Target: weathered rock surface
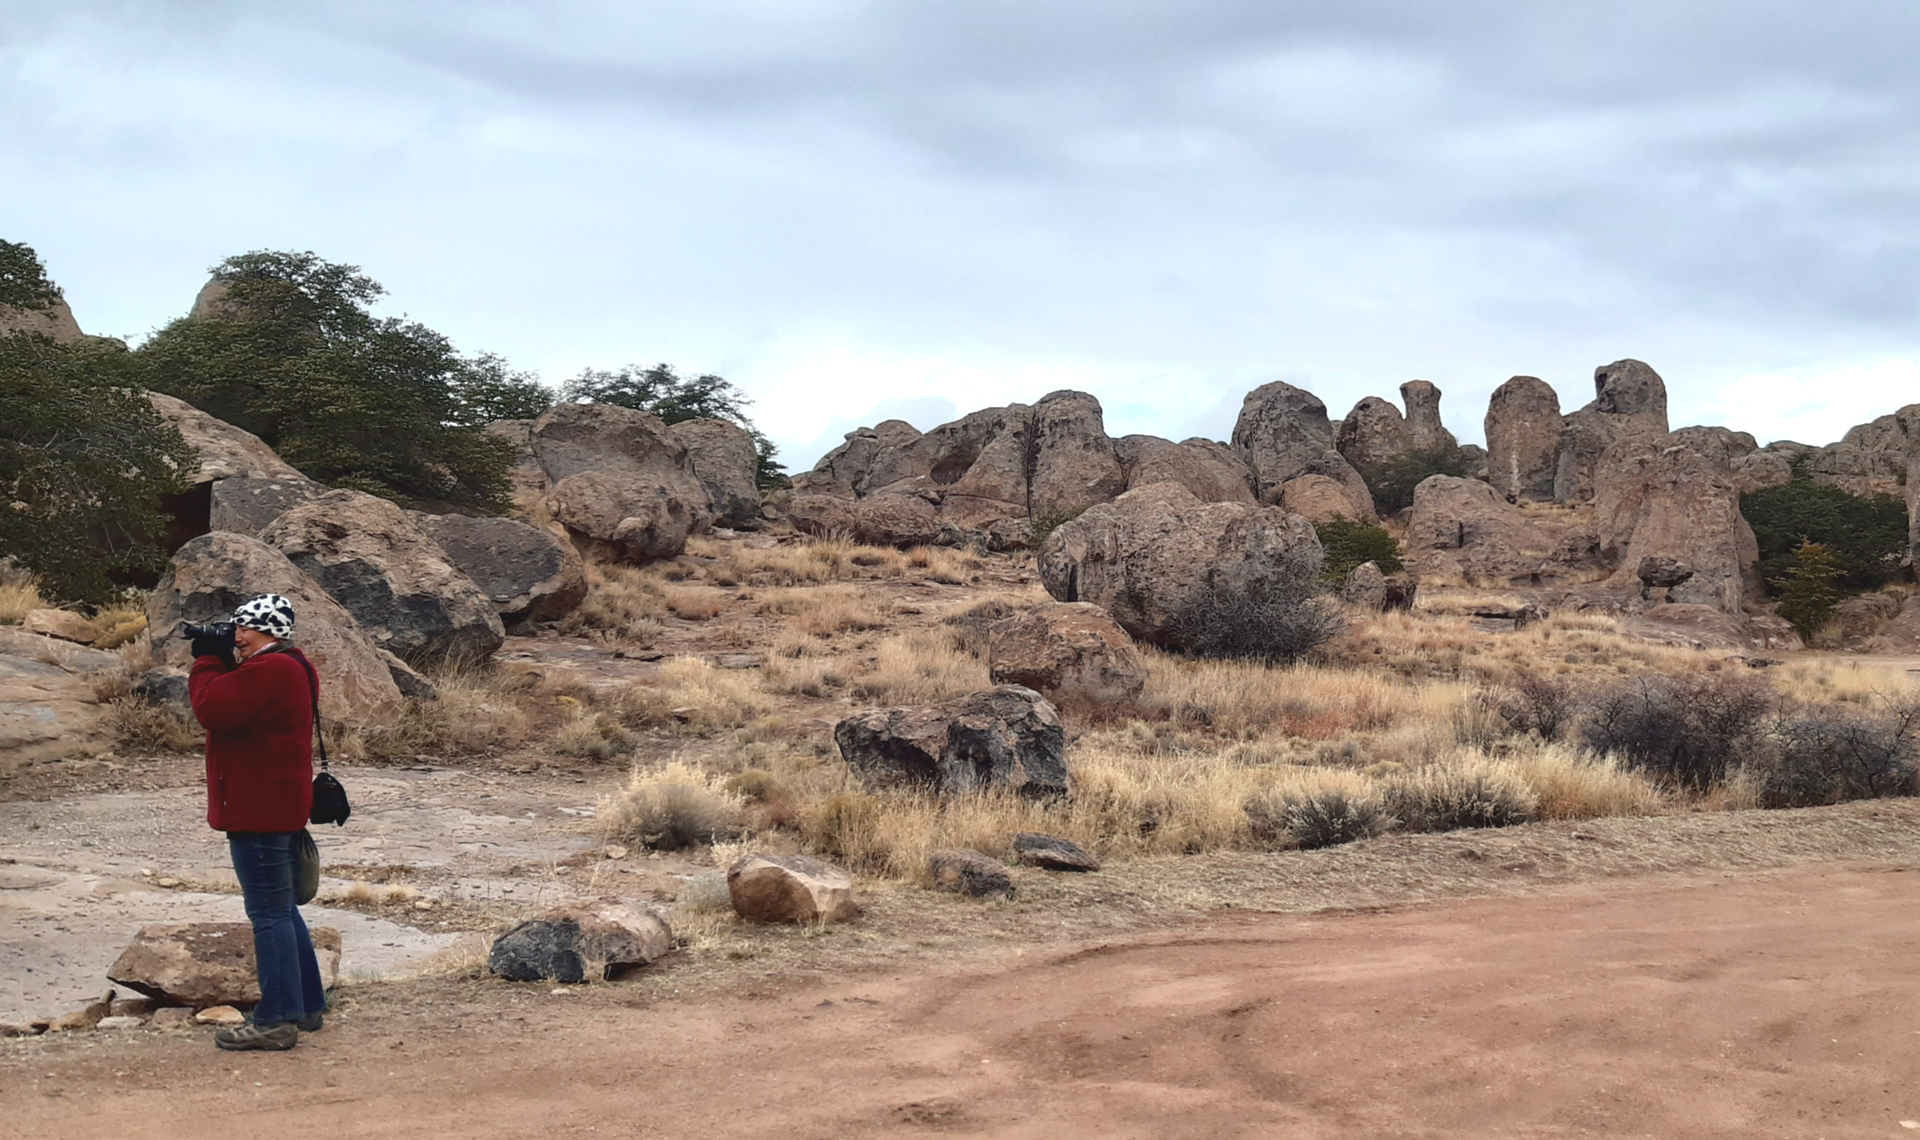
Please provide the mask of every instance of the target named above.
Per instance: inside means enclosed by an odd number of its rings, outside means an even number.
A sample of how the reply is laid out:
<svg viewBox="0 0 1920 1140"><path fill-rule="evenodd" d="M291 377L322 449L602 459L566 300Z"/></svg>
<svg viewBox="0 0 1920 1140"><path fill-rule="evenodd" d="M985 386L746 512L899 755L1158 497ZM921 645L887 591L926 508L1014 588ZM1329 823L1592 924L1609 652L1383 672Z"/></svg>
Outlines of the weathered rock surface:
<svg viewBox="0 0 1920 1140"><path fill-rule="evenodd" d="M243 922L227 923L160 924L143 927L108 970L109 980L165 1002L201 1009L223 1005L246 1009L260 1001L251 925ZM333 986L341 958L341 941L338 929L316 926L310 930L325 987Z"/></svg>
<svg viewBox="0 0 1920 1140"><path fill-rule="evenodd" d="M1037 691L1017 685L1002 685L941 705L870 710L842 720L835 728L835 741L844 760L865 779L880 785L925 787L943 793L962 793L1000 785L1025 795L1047 797L1066 793L1069 784L1064 728L1056 708Z"/></svg>
<svg viewBox="0 0 1920 1140"><path fill-rule="evenodd" d="M1484 423L1487 442L1488 481L1509 500L1552 501L1563 422L1557 394L1551 386L1532 376L1514 376L1493 392Z"/></svg>
<svg viewBox="0 0 1920 1140"><path fill-rule="evenodd" d="M1876 635L1863 647L1874 652L1904 654L1920 653L1920 594L1906 598L1898 613L1880 629Z"/></svg>
<svg viewBox="0 0 1920 1140"><path fill-rule="evenodd" d="M1026 865L1052 871L1089 872L1100 870L1101 865L1098 859L1075 843L1065 839L1040 833L1022 832L1015 835L1013 846L1019 861Z"/></svg>
<svg viewBox="0 0 1920 1140"><path fill-rule="evenodd" d="M1535 523L1489 484L1448 476L1432 476L1417 486L1402 549L1423 578L1486 586L1536 585L1551 579L1557 570L1552 560L1558 546L1558 536Z"/></svg>
<svg viewBox="0 0 1920 1140"><path fill-rule="evenodd" d="M0 304L0 336L16 333L45 336L59 343L73 343L86 339L66 300L59 297L46 306L38 308L25 308Z"/></svg>
<svg viewBox="0 0 1920 1140"><path fill-rule="evenodd" d="M400 709L401 694L377 646L348 611L278 550L258 539L215 531L192 540L175 552L172 568L148 599L147 611L155 655L161 665L182 670L192 663L188 642L175 636L182 622L226 621L236 606L264 592L285 595L297 613L295 642L314 663L322 679L322 715L357 722L384 722Z"/></svg>
<svg viewBox="0 0 1920 1140"><path fill-rule="evenodd" d="M1335 437L1336 449L1358 469L1398 460L1413 451L1412 434L1400 409L1381 397L1369 396L1359 401L1340 424Z"/></svg>
<svg viewBox="0 0 1920 1140"><path fill-rule="evenodd" d="M1386 576L1375 561L1367 561L1358 566L1347 576L1342 589L1342 599L1364 611L1377 613L1385 610L1388 590Z"/></svg>
<svg viewBox="0 0 1920 1140"><path fill-rule="evenodd" d="M1424 380L1413 380L1400 385L1400 392L1405 409L1407 429L1413 449L1420 452L1428 452L1457 446L1457 438L1444 426L1439 409L1443 393L1436 385Z"/></svg>
<svg viewBox="0 0 1920 1140"><path fill-rule="evenodd" d="M485 595L505 625L556 620L574 611L589 591L583 561L571 544L540 528L513 519L471 517L456 515L415 515L415 520L455 566Z"/></svg>
<svg viewBox="0 0 1920 1140"><path fill-rule="evenodd" d="M1564 418L1556 464L1555 499L1560 502L1583 502L1593 498L1596 467L1608 449L1629 437L1665 435L1668 431L1666 386L1657 373L1639 360L1625 359L1595 369L1596 400Z"/></svg>
<svg viewBox="0 0 1920 1140"><path fill-rule="evenodd" d="M1261 502L1275 502L1281 485L1302 475L1323 474L1352 488L1370 504L1371 496L1358 472L1335 448L1334 432L1323 403L1314 394L1277 380L1253 390L1245 398L1233 432L1232 444L1253 471L1256 493Z"/></svg>
<svg viewBox="0 0 1920 1140"><path fill-rule="evenodd" d="M1920 450L1920 403L1850 429L1840 441L1812 452L1807 458L1807 471L1816 482L1840 487L1855 495L1888 494L1904 498L1909 492L1908 465Z"/></svg>
<svg viewBox="0 0 1920 1140"><path fill-rule="evenodd" d="M1131 490L1111 503L1099 505L1053 531L1039 553L1042 584L1057 601L1087 601L1103 607L1136 641L1169 644L1183 610L1202 592L1213 586L1261 597L1275 568L1305 550L1317 557L1320 543L1309 521L1282 508L1249 506L1239 503L1202 503L1179 484L1164 483Z"/></svg>
<svg viewBox="0 0 1920 1140"><path fill-rule="evenodd" d="M862 496L904 478L931 473L931 463L923 471L912 446L923 437L920 431L904 421L888 420L869 428L863 427L847 435L844 442L821 459L811 471L793 477L793 488L796 494Z"/></svg>
<svg viewBox="0 0 1920 1140"><path fill-rule="evenodd" d="M1127 477L1104 430L1103 410L1098 400L1089 394L1072 391L1057 391L1042 398L1035 406L1030 427L1034 459L1025 501L1031 515L1058 517L1073 514L1116 497L1126 489Z"/></svg>
<svg viewBox="0 0 1920 1140"><path fill-rule="evenodd" d="M1015 897L1015 887L1005 866L979 851L967 849L945 849L935 851L929 856L928 875L934 889L975 897Z"/></svg>
<svg viewBox="0 0 1920 1140"><path fill-rule="evenodd" d="M26 760L49 756L84 755L101 751L112 743L105 722L105 708L96 689L96 676L123 667L119 656L9 626L0 626L0 770Z"/></svg>
<svg viewBox="0 0 1920 1140"><path fill-rule="evenodd" d="M1374 504L1370 495L1361 495L1351 486L1325 475L1309 474L1291 479L1280 485L1271 501L1284 509L1300 515L1314 523L1324 523L1340 517L1356 520L1371 520L1375 518Z"/></svg>
<svg viewBox="0 0 1920 1140"><path fill-rule="evenodd" d="M688 461L707 493L711 510L718 525L739 529L750 529L759 526L761 501L756 479L758 468L758 451L751 436L736 424L721 419L704 418L679 422L668 426L670 436L687 450Z"/></svg>
<svg viewBox="0 0 1920 1140"><path fill-rule="evenodd" d="M1824 637L1832 637L1845 645L1857 645L1879 636L1902 614L1903 599L1888 594L1875 592L1848 599L1835 606L1828 627L1820 632Z"/></svg>
<svg viewBox="0 0 1920 1140"><path fill-rule="evenodd" d="M579 543L624 561L643 562L680 554L689 535L704 532L713 522L707 492L683 447L658 417L613 405L564 403L537 418L530 430L531 448L550 484L546 506Z"/></svg>
<svg viewBox="0 0 1920 1140"><path fill-rule="evenodd" d="M43 608L29 611L20 625L27 632L82 645L91 645L97 637L92 623L77 613L64 610Z"/></svg>
<svg viewBox="0 0 1920 1140"><path fill-rule="evenodd" d="M544 500L550 488L550 483L533 450L532 435L533 420L502 420L487 424L487 433L505 441L511 449L512 463L509 472L511 498L524 505Z"/></svg>
<svg viewBox="0 0 1920 1140"><path fill-rule="evenodd" d="M335 490L282 514L260 537L322 587L355 617L376 645L411 663L482 660L500 648L505 639L504 627L488 596L452 563L446 551L399 506L382 498L351 490Z"/></svg>
<svg viewBox="0 0 1920 1140"><path fill-rule="evenodd" d="M323 485L296 475L292 478L269 478L235 477L220 479L211 484L208 529L246 535L258 536L283 513L317 499L329 490Z"/></svg>
<svg viewBox="0 0 1920 1140"><path fill-rule="evenodd" d="M614 897L564 904L518 925L496 939L489 952L489 971L513 981L548 980L574 984L592 980L611 980L627 970L651 964L672 948L672 935L666 922L656 912Z"/></svg>
<svg viewBox="0 0 1920 1140"><path fill-rule="evenodd" d="M189 483L206 483L229 478L245 478L305 481L305 477L278 457L269 446L253 434L210 415L177 398L157 392L148 392L148 398L157 411L180 432L187 443L200 453L197 470L189 474Z"/></svg>
<svg viewBox="0 0 1920 1140"><path fill-rule="evenodd" d="M836 866L802 855L752 855L744 856L727 870L729 896L736 914L751 921L777 923L831 923L851 920L861 913L853 895L853 877Z"/></svg>
<svg viewBox="0 0 1920 1140"><path fill-rule="evenodd" d="M1146 681L1145 663L1130 638L1105 610L1088 602L1046 604L1006 619L994 627L990 635L988 659L990 677L994 684L1020 685L1056 699L1070 699L1106 704L1138 700Z"/></svg>
<svg viewBox="0 0 1920 1140"><path fill-rule="evenodd" d="M1252 505L1257 501L1252 490L1252 472L1243 459L1226 445L1197 437L1178 443L1152 436L1129 435L1114 442L1115 453L1127 474L1127 490L1160 482L1177 482L1202 502L1238 502Z"/></svg>
<svg viewBox="0 0 1920 1140"><path fill-rule="evenodd" d="M1596 471L1593 521L1604 562L1617 568L1616 583L1638 589L1638 569L1647 558L1666 558L1685 563L1694 573L1667 592L1670 601L1708 605L1730 614L1739 614L1757 586L1758 545L1739 508L1739 492L1732 482L1729 456L1739 445L1724 429L1691 428L1661 436L1635 436L1609 450Z"/></svg>
<svg viewBox="0 0 1920 1140"><path fill-rule="evenodd" d="M111 1004L115 997L115 991L109 989L101 999L90 1003L81 1009L56 1018L48 1026L48 1031L56 1033L82 1030L94 1028L110 1016Z"/></svg>

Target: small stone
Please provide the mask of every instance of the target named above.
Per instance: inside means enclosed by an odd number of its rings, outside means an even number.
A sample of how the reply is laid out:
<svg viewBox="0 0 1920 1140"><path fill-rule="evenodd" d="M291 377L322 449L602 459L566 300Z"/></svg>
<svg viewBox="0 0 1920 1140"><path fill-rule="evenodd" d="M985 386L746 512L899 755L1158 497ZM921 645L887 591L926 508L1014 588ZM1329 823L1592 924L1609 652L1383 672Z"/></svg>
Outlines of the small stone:
<svg viewBox="0 0 1920 1140"><path fill-rule="evenodd" d="M144 1019L137 1016L110 1016L101 1020L96 1027L101 1030L119 1030L140 1028L144 1023Z"/></svg>
<svg viewBox="0 0 1920 1140"><path fill-rule="evenodd" d="M179 879L169 876L162 876L155 879L155 885L164 888L170 889L179 887L182 883Z"/></svg>
<svg viewBox="0 0 1920 1140"><path fill-rule="evenodd" d="M234 1007L222 1005L201 1010L192 1016L195 1024L229 1027L245 1024L245 1016Z"/></svg>
<svg viewBox="0 0 1920 1140"><path fill-rule="evenodd" d="M933 852L929 858L929 875L935 889L958 893L971 897L999 896L1012 899L1016 891L1005 866L977 850L961 849L947 849Z"/></svg>
<svg viewBox="0 0 1920 1140"><path fill-rule="evenodd" d="M1099 871L1101 865L1096 857L1071 841L1039 833L1022 833L1016 834L1013 845L1021 863L1046 870L1081 872Z"/></svg>
<svg viewBox="0 0 1920 1140"><path fill-rule="evenodd" d="M806 923L848 921L861 913L853 898L853 879L846 871L825 862L800 855L766 855L750 854L733 863L727 874L729 896L735 913L750 921Z"/></svg>
<svg viewBox="0 0 1920 1140"><path fill-rule="evenodd" d="M194 1011L185 1006L169 1006L156 1010L149 1023L156 1028L176 1028L188 1025L193 1019Z"/></svg>
<svg viewBox="0 0 1920 1140"><path fill-rule="evenodd" d="M610 844L605 847L603 852L606 859L613 860L618 860L626 858L629 852L627 847L617 844Z"/></svg>
<svg viewBox="0 0 1920 1140"><path fill-rule="evenodd" d="M429 911L434 909L436 904L432 899L422 899L415 902L414 906L414 910L419 911Z"/></svg>

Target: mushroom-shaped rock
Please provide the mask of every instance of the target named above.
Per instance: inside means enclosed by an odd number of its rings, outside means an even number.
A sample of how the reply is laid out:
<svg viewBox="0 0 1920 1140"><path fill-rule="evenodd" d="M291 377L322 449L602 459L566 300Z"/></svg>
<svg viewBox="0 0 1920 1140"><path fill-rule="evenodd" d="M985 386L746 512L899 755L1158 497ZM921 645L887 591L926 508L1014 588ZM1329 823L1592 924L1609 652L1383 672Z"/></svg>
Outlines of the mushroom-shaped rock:
<svg viewBox="0 0 1920 1140"><path fill-rule="evenodd" d="M709 505L718 525L739 529L758 527L761 502L756 479L759 459L758 449L751 435L733 422L712 418L701 418L678 422L668 426L669 434L686 449L689 463L708 495Z"/></svg>
<svg viewBox="0 0 1920 1140"><path fill-rule="evenodd" d="M386 499L345 489L332 491L284 513L260 535L353 614L377 645L411 663L480 660L500 648L505 638L503 625L487 595L453 564L446 552L403 509Z"/></svg>
<svg viewBox="0 0 1920 1140"><path fill-rule="evenodd" d="M275 548L256 538L216 531L188 542L174 553L172 567L147 600L147 614L155 652L161 665L181 670L192 662L188 642L176 636L181 623L226 620L238 605L260 594L273 593L288 597L296 611L296 642L314 663L322 676L322 714L329 718L373 723L389 719L403 703L391 668L357 620L317 583Z"/></svg>
<svg viewBox="0 0 1920 1140"><path fill-rule="evenodd" d="M730 900L736 914L751 921L774 923L827 923L849 921L861 913L854 899L852 877L839 867L806 856L750 854L735 862L726 872Z"/></svg>
<svg viewBox="0 0 1920 1140"><path fill-rule="evenodd" d="M921 787L945 793L966 792L1001 786L1029 796L1052 797L1068 790L1064 727L1054 706L1036 691L1017 685L1002 685L941 705L871 710L842 720L835 728L835 741L845 761L862 777L876 784Z"/></svg>
<svg viewBox="0 0 1920 1140"><path fill-rule="evenodd" d="M143 927L106 972L110 980L161 1001L201 1009L219 1006L250 1008L261 999L256 969L253 932L249 923L156 924ZM310 932L324 987L333 986L341 959L341 936L337 928L313 927Z"/></svg>
<svg viewBox="0 0 1920 1140"><path fill-rule="evenodd" d="M513 981L549 980L567 983L614 979L625 971L652 963L672 948L672 934L666 922L654 911L614 897L565 904L518 925L499 937L489 950L489 971Z"/></svg>
<svg viewBox="0 0 1920 1140"><path fill-rule="evenodd" d="M707 490L694 471L686 449L656 416L613 405L564 403L543 414L530 428L531 448L550 484L546 507L580 543L627 562L642 562L680 554L689 535L706 531L712 520Z"/></svg>
<svg viewBox="0 0 1920 1140"><path fill-rule="evenodd" d="M584 565L576 549L548 531L514 519L452 515L416 515L415 519L451 561L485 595L506 625L557 620L576 609L589 592Z"/></svg>
<svg viewBox="0 0 1920 1140"><path fill-rule="evenodd" d="M1488 481L1507 498L1551 502L1563 423L1557 393L1543 381L1532 376L1514 376L1493 392L1485 419Z"/></svg>
<svg viewBox="0 0 1920 1140"><path fill-rule="evenodd" d="M1071 699L1103 704L1138 700L1146 681L1145 663L1128 635L1105 610L1088 602L1042 605L999 622L989 634L988 671L994 684L1021 685L1056 699Z"/></svg>
<svg viewBox="0 0 1920 1140"><path fill-rule="evenodd" d="M1039 574L1048 593L1061 602L1089 601L1106 609L1136 641L1172 645L1176 628L1188 607L1210 588L1234 591L1253 598L1266 595L1274 574L1289 572L1305 556L1315 561L1322 557L1319 541L1309 520L1283 509L1234 503L1202 503L1179 484L1163 483L1135 489L1054 529L1039 553Z"/></svg>
<svg viewBox="0 0 1920 1140"><path fill-rule="evenodd" d="M1014 897L1015 889L1007 869L1003 864L976 850L964 849L943 849L931 853L928 863L928 878L934 889L975 897Z"/></svg>

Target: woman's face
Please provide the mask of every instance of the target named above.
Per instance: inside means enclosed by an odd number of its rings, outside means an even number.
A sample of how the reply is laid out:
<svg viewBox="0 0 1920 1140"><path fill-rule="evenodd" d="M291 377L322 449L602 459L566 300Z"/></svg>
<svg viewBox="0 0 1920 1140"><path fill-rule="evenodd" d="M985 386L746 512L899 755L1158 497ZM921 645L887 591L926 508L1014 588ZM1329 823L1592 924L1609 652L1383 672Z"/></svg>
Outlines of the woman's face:
<svg viewBox="0 0 1920 1140"><path fill-rule="evenodd" d="M272 643L275 639L260 631L245 627L238 627L235 632L236 657L240 661L245 661L261 649Z"/></svg>

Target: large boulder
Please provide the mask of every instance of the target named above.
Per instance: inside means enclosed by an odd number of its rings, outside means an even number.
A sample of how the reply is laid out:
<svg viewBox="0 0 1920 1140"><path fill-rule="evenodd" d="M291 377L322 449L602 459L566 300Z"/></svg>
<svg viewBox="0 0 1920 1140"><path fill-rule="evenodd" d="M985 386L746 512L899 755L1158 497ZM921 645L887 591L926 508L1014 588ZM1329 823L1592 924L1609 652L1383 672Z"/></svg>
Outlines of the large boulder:
<svg viewBox="0 0 1920 1140"><path fill-rule="evenodd" d="M1155 436L1129 435L1114 442L1115 453L1127 474L1127 490L1162 482L1178 482L1202 502L1238 502L1251 505L1256 502L1252 489L1252 473L1245 461L1228 446L1211 440L1192 438L1177 444Z"/></svg>
<svg viewBox="0 0 1920 1140"><path fill-rule="evenodd" d="M412 663L482 660L500 648L505 639L504 627L488 596L451 562L446 551L405 511L390 500L342 488L285 512L260 535L263 542L277 549L350 612L377 645Z"/></svg>
<svg viewBox="0 0 1920 1140"><path fill-rule="evenodd" d="M1306 474L1287 481L1280 485L1272 499L1275 504L1314 523L1323 523L1339 518L1368 521L1375 518L1374 504L1370 495L1326 475Z"/></svg>
<svg viewBox="0 0 1920 1140"><path fill-rule="evenodd" d="M495 940L489 952L489 972L514 981L555 981L572 984L613 979L629 970L650 964L671 950L673 938L667 923L653 911L615 897L565 904L517 925Z"/></svg>
<svg viewBox="0 0 1920 1140"><path fill-rule="evenodd" d="M1376 562L1367 561L1354 568L1343 582L1342 593L1343 600L1365 612L1378 613L1386 610L1388 594L1387 578Z"/></svg>
<svg viewBox="0 0 1920 1140"><path fill-rule="evenodd" d="M318 498L329 490L325 485L297 476L293 478L239 477L221 479L211 484L208 529L255 536L263 532L283 513Z"/></svg>
<svg viewBox="0 0 1920 1140"><path fill-rule="evenodd" d="M168 1004L203 1009L222 1005L245 1009L258 1003L261 996L257 978L252 927L246 922L225 923L156 924L143 927L107 971L110 980ZM314 927L310 931L324 987L332 987L337 977L341 955L341 932L331 927Z"/></svg>
<svg viewBox="0 0 1920 1140"><path fill-rule="evenodd" d="M112 744L98 682L101 676L125 667L120 656L12 627L0 626L0 772L17 763L47 756L81 755L100 751Z"/></svg>
<svg viewBox="0 0 1920 1140"><path fill-rule="evenodd" d="M679 555L689 535L704 532L713 522L706 488L694 471L686 449L656 416L612 405L564 403L543 414L530 428L531 447L551 486L545 504L579 544L621 561L642 562Z"/></svg>
<svg viewBox="0 0 1920 1140"><path fill-rule="evenodd" d="M187 641L176 636L181 623L226 620L236 606L264 592L280 594L292 601L296 615L296 642L316 666L322 681L322 715L344 721L377 722L389 719L402 704L394 668L352 615L280 551L256 538L214 531L188 542L174 553L172 567L148 599L147 612L155 656L162 666L183 670L192 660Z"/></svg>
<svg viewBox="0 0 1920 1140"><path fill-rule="evenodd" d="M510 492L515 502L525 507L543 500L550 488L549 480L534 453L532 441L533 420L497 420L486 426L486 433L505 442L510 449L512 464L509 471Z"/></svg>
<svg viewBox="0 0 1920 1140"><path fill-rule="evenodd" d="M1411 433L1400 409L1387 400L1376 396L1368 396L1359 401L1341 423L1336 434L1336 449L1357 468L1366 468L1399 459L1414 450Z"/></svg>
<svg viewBox="0 0 1920 1140"><path fill-rule="evenodd" d="M843 869L807 856L750 854L731 864L726 875L731 904L738 915L751 921L775 923L829 923L849 921L861 913L853 895L853 878Z"/></svg>
<svg viewBox="0 0 1920 1140"><path fill-rule="evenodd" d="M1146 665L1129 637L1104 609L1087 602L1042 605L999 622L990 633L988 659L990 679L996 684L1022 685L1056 700L1069 699L1104 704L1136 701L1146 685Z"/></svg>
<svg viewBox="0 0 1920 1140"><path fill-rule="evenodd" d="M1660 375L1638 360L1624 359L1595 369L1596 399L1591 403L1564 418L1555 472L1555 500L1561 502L1583 502L1593 498L1596 467L1609 448L1628 438L1665 435L1669 430L1666 391Z"/></svg>
<svg viewBox="0 0 1920 1140"><path fill-rule="evenodd" d="M1425 580L1485 586L1539 585L1552 573L1551 563L1560 543L1557 536L1534 523L1525 513L1487 483L1437 474L1418 484L1402 546L1408 561Z"/></svg>
<svg viewBox="0 0 1920 1140"><path fill-rule="evenodd" d="M198 452L198 466L188 477L188 482L197 484L232 478L268 479L307 482L304 476L285 462L263 441L253 434L216 418L175 397L156 392L148 392L148 399L156 410L181 433L186 442Z"/></svg>
<svg viewBox="0 0 1920 1140"><path fill-rule="evenodd" d="M1488 482L1510 500L1552 501L1563 422L1557 394L1551 386L1532 376L1514 376L1493 392L1484 423L1487 442Z"/></svg>
<svg viewBox="0 0 1920 1140"><path fill-rule="evenodd" d="M1171 645L1184 610L1208 589L1220 588L1255 597L1263 595L1277 566L1292 565L1301 553L1319 554L1319 540L1307 519L1280 508L1231 503L1203 503L1177 483L1163 483L1135 489L1054 529L1039 552L1039 574L1048 593L1061 602L1089 601L1104 608L1137 641Z"/></svg>
<svg viewBox="0 0 1920 1140"><path fill-rule="evenodd" d="M583 562L573 546L545 530L514 519L452 515L415 515L415 520L457 568L486 596L504 624L514 626L528 622L554 621L572 612L585 598L589 589Z"/></svg>
<svg viewBox="0 0 1920 1140"><path fill-rule="evenodd" d="M1054 706L1038 692L1018 685L1001 685L943 705L872 710L841 720L834 730L835 741L845 761L864 778L879 785L921 787L944 793L961 793L1002 786L1028 796L1051 797L1068 791L1064 727Z"/></svg>
<svg viewBox="0 0 1920 1140"><path fill-rule="evenodd" d="M1304 474L1324 474L1355 489L1371 501L1363 479L1335 447L1334 432L1324 405L1314 394L1277 380L1253 390L1245 398L1233 431L1232 444L1253 471L1256 493L1262 502L1275 503L1281 484Z"/></svg>
<svg viewBox="0 0 1920 1140"><path fill-rule="evenodd" d="M686 449L689 463L707 492L710 508L717 524L736 529L754 528L759 525L761 502L757 481L759 455L753 437L738 425L722 419L702 418L674 423L668 427L669 435Z"/></svg>
<svg viewBox="0 0 1920 1140"><path fill-rule="evenodd" d="M1607 451L1596 473L1593 520L1604 562L1617 568L1615 583L1638 590L1638 569L1648 558L1666 558L1685 563L1694 573L1685 581L1668 590L1672 602L1708 605L1729 614L1739 614L1758 588L1756 537L1739 510L1740 494L1731 477L1731 457L1740 442L1722 428L1689 428L1663 436L1634 436Z"/></svg>
<svg viewBox="0 0 1920 1140"><path fill-rule="evenodd" d="M1406 412L1406 426L1411 446L1416 452L1430 452L1457 446L1457 438L1444 426L1439 409L1443 393L1436 385L1424 380L1414 380L1402 384L1399 389Z"/></svg>
<svg viewBox="0 0 1920 1140"><path fill-rule="evenodd" d="M843 443L824 456L813 469L792 478L795 494L861 496L904 478L931 474L931 464L923 470L913 447L923 436L920 431L904 421L888 420L869 428L863 427L846 435Z"/></svg>
<svg viewBox="0 0 1920 1140"><path fill-rule="evenodd" d="M1076 391L1056 391L1044 397L1034 406L1030 429L1033 464L1025 486L1027 511L1036 517L1064 517L1112 499L1126 490L1127 477L1104 430L1103 410L1096 397Z"/></svg>

